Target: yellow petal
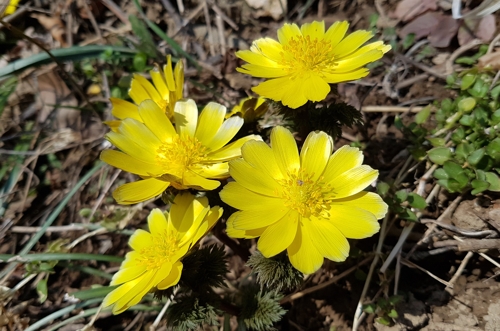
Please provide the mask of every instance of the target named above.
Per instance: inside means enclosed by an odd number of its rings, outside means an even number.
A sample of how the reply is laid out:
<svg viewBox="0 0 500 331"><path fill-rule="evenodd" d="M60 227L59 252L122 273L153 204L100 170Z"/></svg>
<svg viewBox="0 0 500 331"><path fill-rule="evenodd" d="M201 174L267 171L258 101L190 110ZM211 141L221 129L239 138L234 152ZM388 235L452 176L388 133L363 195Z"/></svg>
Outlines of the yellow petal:
<svg viewBox="0 0 500 331"><path fill-rule="evenodd" d="M266 67L259 64L245 64L241 66L243 67L237 69L237 71L249 74L255 77L268 78L274 78L279 77L286 76L288 73L285 68L277 67Z"/></svg>
<svg viewBox="0 0 500 331"><path fill-rule="evenodd" d="M305 80L309 80L309 77L303 77L297 76L290 79L283 94L281 101L283 105L287 106L293 109L295 109L305 104L308 100L306 94L306 90L309 87L305 84ZM323 92L324 88L319 91Z"/></svg>
<svg viewBox="0 0 500 331"><path fill-rule="evenodd" d="M305 170L307 174L312 175L312 180L316 181L324 172L333 148L333 142L327 134L321 131L317 132L311 132L307 137L305 141L300 154L301 164L301 169Z"/></svg>
<svg viewBox="0 0 500 331"><path fill-rule="evenodd" d="M307 227L299 225L296 236L294 240L287 250L290 261L295 268L303 273L308 274L314 273L316 271L322 266L324 259L317 249L312 241L311 235ZM310 220L304 220L308 222Z"/></svg>
<svg viewBox="0 0 500 331"><path fill-rule="evenodd" d="M268 226L275 223L285 216L288 213L289 209L284 207L282 208L270 208L264 207L257 210L247 210L236 213L236 215L233 221L233 227L237 229L245 230L249 230L261 228Z"/></svg>
<svg viewBox="0 0 500 331"><path fill-rule="evenodd" d="M252 65L256 65L261 67L270 68L283 68L276 60L264 55L260 53L256 53L249 50L245 50L236 52L236 56ZM282 51L281 45L272 39L267 39L272 41L268 47L269 42L261 42L259 47L264 49L273 54L279 49ZM279 46L275 45L276 42Z"/></svg>
<svg viewBox="0 0 500 331"><path fill-rule="evenodd" d="M330 41L332 48L335 48L344 37L348 29L349 25L350 24L346 21L337 21L331 26L330 27L325 34L325 39Z"/></svg>
<svg viewBox="0 0 500 331"><path fill-rule="evenodd" d="M295 140L291 132L285 128L280 126L278 126L272 129L270 138L271 142L271 147L272 149L279 168L284 176L287 176L298 171L300 167L300 160L297 145Z"/></svg>
<svg viewBox="0 0 500 331"><path fill-rule="evenodd" d="M175 86L176 86L175 91L176 100L179 100L183 98L183 94L184 76L184 69L183 60L179 59L175 66L174 72Z"/></svg>
<svg viewBox="0 0 500 331"><path fill-rule="evenodd" d="M360 68L371 62L374 62L382 58L384 52L377 50L372 50L354 57L352 56L345 57L344 60L337 62L337 66L335 68L335 72L340 74L341 73L347 73Z"/></svg>
<svg viewBox="0 0 500 331"><path fill-rule="evenodd" d="M194 171L199 175L205 178L216 179L225 179L229 177L229 166L228 162L225 162L221 163L216 163L208 166L204 166L200 169L192 170Z"/></svg>
<svg viewBox="0 0 500 331"><path fill-rule="evenodd" d="M362 68L346 73L331 73L323 72L325 81L331 84L348 81L353 81L364 77L368 75L370 71L366 68Z"/></svg>
<svg viewBox="0 0 500 331"><path fill-rule="evenodd" d="M289 76L272 79L267 80L252 88L253 91L263 97L271 99L275 101L281 101L283 98L283 96L293 83L293 82ZM248 72L237 69L240 72L249 74ZM304 100L304 104L305 102L308 100Z"/></svg>
<svg viewBox="0 0 500 331"><path fill-rule="evenodd" d="M216 207L212 207L205 217L204 221L203 221L194 237L192 239L193 244L197 243L205 234L209 232L220 218L221 217L224 209L218 206L214 206Z"/></svg>
<svg viewBox="0 0 500 331"><path fill-rule="evenodd" d="M160 290L164 290L170 287L177 285L181 277L183 266L182 262L178 261L172 266L172 268L169 274L159 283L158 282L157 288Z"/></svg>
<svg viewBox="0 0 500 331"><path fill-rule="evenodd" d="M308 231L311 233L311 237L316 248L321 255L333 261L339 262L344 261L348 256L350 246L344 234L330 221L321 219L312 219L311 221L307 221L303 224L308 227Z"/></svg>
<svg viewBox="0 0 500 331"><path fill-rule="evenodd" d="M115 303L127 293L128 293L135 290L135 286L141 282L141 281L145 276L146 275L142 275L141 277L136 278L133 280L125 283L120 286L111 292L104 298L103 303L103 307L107 307ZM114 311L116 309L113 309L113 313Z"/></svg>
<svg viewBox="0 0 500 331"><path fill-rule="evenodd" d="M195 136L203 145L208 146L220 128L224 120L225 115L227 111L226 107L214 102L209 102L204 108L201 113L199 117L199 123L196 132Z"/></svg>
<svg viewBox="0 0 500 331"><path fill-rule="evenodd" d="M155 87L163 100L169 101L169 94L170 92L166 84L166 82L163 73L158 65L155 65L151 71L150 69L150 74L153 81Z"/></svg>
<svg viewBox="0 0 500 331"><path fill-rule="evenodd" d="M304 94L306 99L314 102L318 102L324 100L330 91L331 89L329 84L320 76L315 74L311 74L308 78L304 79L300 88Z"/></svg>
<svg viewBox="0 0 500 331"><path fill-rule="evenodd" d="M175 104L174 113L175 120L177 133L182 137L188 136L193 138L195 135L198 119L198 112L196 104L192 99L189 99L185 101L179 101Z"/></svg>
<svg viewBox="0 0 500 331"><path fill-rule="evenodd" d="M373 36L372 32L364 30L359 30L350 34L346 37L336 46L334 50L334 54L335 58L339 58L340 59L352 53L353 53Z"/></svg>
<svg viewBox="0 0 500 331"><path fill-rule="evenodd" d="M264 232L267 227L259 228L260 229L246 230L242 230L234 228L234 220L238 215L238 214L242 212L236 212L231 215L227 221L226 226L227 226L226 231L226 232L229 237L236 238L242 238L249 239L259 237Z"/></svg>
<svg viewBox="0 0 500 331"><path fill-rule="evenodd" d="M197 189L204 190L213 190L220 186L220 182L216 180L210 180L203 177L192 171L186 171L183 175L183 180L182 184L185 186L190 187Z"/></svg>
<svg viewBox="0 0 500 331"><path fill-rule="evenodd" d="M245 161L251 165L251 166L277 180L283 179L284 177L278 165L274 154L272 149L265 143L261 141L257 141L253 140L246 143L242 148L242 155Z"/></svg>
<svg viewBox="0 0 500 331"><path fill-rule="evenodd" d="M151 233L141 229L137 229L131 236L129 239L128 243L130 247L134 250L139 251L150 246L152 240ZM152 216L148 216L148 218L150 217Z"/></svg>
<svg viewBox="0 0 500 331"><path fill-rule="evenodd" d="M171 141L171 138L177 134L172 124L168 118L165 114L163 110L161 110L155 102L151 100L145 100L138 107L140 115L142 119L145 124L155 135L161 142L166 142Z"/></svg>
<svg viewBox="0 0 500 331"><path fill-rule="evenodd" d="M369 237L378 232L380 228L378 221L374 214L360 207L340 205L332 205L330 212L330 219L333 225L340 230L345 237L353 239L361 239Z"/></svg>
<svg viewBox="0 0 500 331"><path fill-rule="evenodd" d="M244 187L250 190L260 194L277 197L281 189L281 187L273 178L266 174L261 172L256 169L252 167L245 161L241 159L231 161L229 164L230 168L230 174L234 180Z"/></svg>
<svg viewBox="0 0 500 331"><path fill-rule="evenodd" d="M223 202L237 209L244 210L257 210L261 208L284 208L283 201L279 198L267 196L248 190L239 183L235 182L228 182L219 194Z"/></svg>
<svg viewBox="0 0 500 331"><path fill-rule="evenodd" d="M178 228L179 236L182 237L182 243L181 245L189 241L191 241L197 232L200 225L204 219L211 207L208 204L208 200L205 196L204 198L196 198L190 203Z"/></svg>
<svg viewBox="0 0 500 331"><path fill-rule="evenodd" d="M121 266L119 271L113 275L113 278L112 285L116 285L123 284L139 277L145 272L146 272L146 266L142 265L134 265L133 267L127 268L122 268Z"/></svg>
<svg viewBox="0 0 500 331"><path fill-rule="evenodd" d="M258 241L257 247L267 259L280 253L289 247L295 238L298 226L298 214L294 211L290 211L281 219L277 222L267 227L267 228L262 234Z"/></svg>
<svg viewBox="0 0 500 331"><path fill-rule="evenodd" d="M261 141L261 137L257 135L249 135L227 145L207 155L208 159L212 161L223 162L232 160L241 156L242 152L242 146L246 143L250 141Z"/></svg>
<svg viewBox="0 0 500 331"><path fill-rule="evenodd" d="M145 148L144 146L139 146L133 138L124 135L120 133L112 132L108 132L105 137L114 145L119 149L134 158L150 164L155 164L157 155L154 149Z"/></svg>
<svg viewBox="0 0 500 331"><path fill-rule="evenodd" d="M283 45L285 45L289 43L290 39L294 38L293 37L297 38L297 37L302 35L302 34L299 28L296 24L293 24L285 23L283 27L279 29L278 29L277 33L279 42Z"/></svg>
<svg viewBox="0 0 500 331"><path fill-rule="evenodd" d="M176 90L176 86L172 68L172 64L171 57L169 54L167 57L167 63L164 67L164 73L167 86L170 91L174 91ZM180 60L178 63L181 62Z"/></svg>
<svg viewBox="0 0 500 331"><path fill-rule="evenodd" d="M112 97L111 96L110 101L112 104L112 114L116 117L120 119L128 118L132 118L138 120L138 121L142 121L141 117L139 115L137 105L121 99Z"/></svg>
<svg viewBox="0 0 500 331"><path fill-rule="evenodd" d="M168 227L167 221L165 215L162 213L160 209L156 208L154 208L150 213L147 218L149 230L150 230L152 236L163 236L167 233Z"/></svg>
<svg viewBox="0 0 500 331"><path fill-rule="evenodd" d="M142 176L148 177L153 176L160 176L162 173L162 168L156 164L146 162L139 160L124 153L114 150L105 150L101 153L100 158L101 160L115 167L128 172Z"/></svg>
<svg viewBox="0 0 500 331"><path fill-rule="evenodd" d="M228 143L238 132L242 126L244 122L243 118L237 117L233 117L224 121L220 127L217 132L210 141L204 142L204 145L210 149L210 151L216 151L220 149Z"/></svg>
<svg viewBox="0 0 500 331"><path fill-rule="evenodd" d="M183 192L176 195L170 210L169 217L170 223L169 221L169 226L177 232L182 231L180 232L185 232L188 227L182 228L183 220L188 210L188 209L192 209L192 204L195 198L195 196L188 192Z"/></svg>
<svg viewBox="0 0 500 331"><path fill-rule="evenodd" d="M364 157L362 152L357 148L352 147L345 145L340 148L330 157L324 173L324 177L325 181L330 182L343 173L351 169L362 165Z"/></svg>
<svg viewBox="0 0 500 331"><path fill-rule="evenodd" d="M362 191L354 195L341 199L336 199L332 200L332 207L337 205L341 205L353 207L358 207L368 211L375 215L376 219L381 219L386 215L388 208L387 204L383 200L378 194L371 192Z"/></svg>
<svg viewBox="0 0 500 331"><path fill-rule="evenodd" d="M156 151L161 144L160 140L155 136L153 132L147 128L145 124L140 122L133 119L127 118L122 121L118 129L119 133L120 133L132 140L136 142L141 147Z"/></svg>
<svg viewBox="0 0 500 331"><path fill-rule="evenodd" d="M334 189L335 197L338 199L354 195L365 189L369 185L377 179L378 175L378 171L373 169L366 165L361 165L361 166L351 169L338 176L332 181L328 182Z"/></svg>
<svg viewBox="0 0 500 331"><path fill-rule="evenodd" d="M301 31L303 36L305 37L309 36L311 39L315 38L320 39L320 40L324 38L325 30L325 26L324 21L314 21L310 23L306 23L301 26Z"/></svg>
<svg viewBox="0 0 500 331"><path fill-rule="evenodd" d="M143 101L147 99L151 99L157 102L164 99L160 95L156 89L147 79L142 76L138 74L134 74L131 84L131 88L129 94L132 99L138 104ZM135 85L134 82L137 82L143 89L137 89L138 93L137 100L131 95L135 92L134 89Z"/></svg>
<svg viewBox="0 0 500 331"><path fill-rule="evenodd" d="M141 180L134 182L125 184L119 187L113 192L113 196L116 201L120 204L133 204L148 200L153 198L159 195L168 188L170 183L160 180L153 178Z"/></svg>

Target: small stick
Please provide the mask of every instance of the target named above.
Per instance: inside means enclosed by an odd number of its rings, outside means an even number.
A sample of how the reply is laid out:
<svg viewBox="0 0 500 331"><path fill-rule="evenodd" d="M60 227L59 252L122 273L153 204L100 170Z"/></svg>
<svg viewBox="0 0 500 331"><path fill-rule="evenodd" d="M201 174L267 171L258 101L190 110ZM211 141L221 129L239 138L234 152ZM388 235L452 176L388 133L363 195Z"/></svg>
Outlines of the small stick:
<svg viewBox="0 0 500 331"><path fill-rule="evenodd" d="M466 256L465 256L457 270L449 282L449 285L451 285L446 287L448 288L453 288L453 286L454 284L462 273L470 259L472 258L473 254L472 252L468 252Z"/></svg>
<svg viewBox="0 0 500 331"><path fill-rule="evenodd" d="M438 277L427 270L406 259L404 258L402 258L401 263L409 267L417 268L418 269L425 273L436 280L450 288L453 288L453 284L451 284L448 282Z"/></svg>
<svg viewBox="0 0 500 331"><path fill-rule="evenodd" d="M417 106L411 107L393 106L381 106L374 105L370 106L363 106L363 111L366 112L406 112L417 113L423 109L425 107Z"/></svg>

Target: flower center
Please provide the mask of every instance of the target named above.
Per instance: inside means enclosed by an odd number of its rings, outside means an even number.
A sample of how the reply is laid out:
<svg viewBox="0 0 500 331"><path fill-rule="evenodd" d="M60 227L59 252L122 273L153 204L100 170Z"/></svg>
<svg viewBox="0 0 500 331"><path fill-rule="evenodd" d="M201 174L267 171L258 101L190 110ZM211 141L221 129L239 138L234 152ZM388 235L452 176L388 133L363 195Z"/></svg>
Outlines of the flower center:
<svg viewBox="0 0 500 331"><path fill-rule="evenodd" d="M159 269L164 264L168 262L172 262L171 259L179 249L177 240L174 235L169 235L166 231L160 235L152 235L152 241L148 247L142 248L139 252L138 262L149 270Z"/></svg>
<svg viewBox="0 0 500 331"><path fill-rule="evenodd" d="M281 52L282 59L280 64L286 67L290 73L297 73L297 77L302 71L313 71L319 74L324 71L329 70L335 64L333 56L331 54L332 49L331 44L329 41L323 39L319 40L318 38L311 39L311 36L298 36L291 38L287 45L283 45L284 52Z"/></svg>
<svg viewBox="0 0 500 331"><path fill-rule="evenodd" d="M297 173L289 174L288 178L281 180L282 190L281 197L285 202L286 206L298 212L302 217L307 218L311 216L326 218L328 218L329 214L328 212L330 203L330 198L328 193L331 193L331 188L327 185L321 182L321 177L316 181L312 180L312 175L308 174L301 170L300 169Z"/></svg>
<svg viewBox="0 0 500 331"><path fill-rule="evenodd" d="M188 137L183 137L175 136L171 142L163 143L157 150L157 162L166 169L166 173L174 175L178 177L182 177L182 174L188 169L201 165L199 164L207 159L208 148L204 146L195 138L187 136Z"/></svg>

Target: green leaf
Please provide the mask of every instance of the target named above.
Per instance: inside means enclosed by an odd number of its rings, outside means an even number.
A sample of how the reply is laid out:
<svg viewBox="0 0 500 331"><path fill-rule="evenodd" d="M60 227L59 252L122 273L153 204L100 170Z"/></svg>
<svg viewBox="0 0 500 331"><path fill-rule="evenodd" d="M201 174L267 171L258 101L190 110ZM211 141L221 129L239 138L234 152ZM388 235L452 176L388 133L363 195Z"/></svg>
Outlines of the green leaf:
<svg viewBox="0 0 500 331"><path fill-rule="evenodd" d="M442 165L451 158L452 154L450 149L447 147L437 147L428 151L428 156L431 161L436 164L441 165Z"/></svg>
<svg viewBox="0 0 500 331"><path fill-rule="evenodd" d="M474 122L475 124L475 120L474 116L468 115L464 115L460 118L459 122L461 125L466 126L473 126Z"/></svg>
<svg viewBox="0 0 500 331"><path fill-rule="evenodd" d="M379 195L383 197L386 196L390 188L389 184L385 182L381 181L377 183L377 191Z"/></svg>
<svg viewBox="0 0 500 331"><path fill-rule="evenodd" d="M399 217L402 219L408 220L414 222L416 222L418 219L415 213L409 209L405 209L404 212L399 214Z"/></svg>
<svg viewBox="0 0 500 331"><path fill-rule="evenodd" d="M434 177L437 179L448 179L449 177L445 170L442 168L438 168L434 173Z"/></svg>
<svg viewBox="0 0 500 331"><path fill-rule="evenodd" d="M462 91L466 90L473 85L476 79L476 75L472 74L467 74L462 78L461 85L461 89Z"/></svg>
<svg viewBox="0 0 500 331"><path fill-rule="evenodd" d="M428 118L431 112L431 106L429 105L424 108L419 112L415 115L415 122L418 124L423 124Z"/></svg>
<svg viewBox="0 0 500 331"><path fill-rule="evenodd" d="M428 138L427 140L430 142L433 147L440 147L445 145L446 143L446 139L442 138Z"/></svg>
<svg viewBox="0 0 500 331"><path fill-rule="evenodd" d="M427 204L424 198L421 196L413 192L408 194L408 201L411 207L419 209L424 209L427 205Z"/></svg>
<svg viewBox="0 0 500 331"><path fill-rule="evenodd" d="M485 181L477 179L475 179L471 181L471 185L473 189L471 192L472 195L475 195L484 191L488 189L489 185L489 183Z"/></svg>
<svg viewBox="0 0 500 331"><path fill-rule="evenodd" d="M470 153L474 150L473 146L467 143L462 143L458 145L455 151L457 157L464 161L466 160Z"/></svg>
<svg viewBox="0 0 500 331"><path fill-rule="evenodd" d="M148 56L144 53L140 52L134 56L133 62L134 70L138 72L143 72L145 69L147 64Z"/></svg>
<svg viewBox="0 0 500 331"><path fill-rule="evenodd" d="M14 92L17 85L17 78L15 77L10 77L5 81L0 84L0 116L1 116L3 112L8 99L10 95Z"/></svg>
<svg viewBox="0 0 500 331"><path fill-rule="evenodd" d="M467 159L467 161L470 165L475 166L479 163L485 154L485 149L483 148L479 148L481 149L476 150L469 155Z"/></svg>
<svg viewBox="0 0 500 331"><path fill-rule="evenodd" d="M498 192L500 192L500 180L497 174L496 174L492 172L486 172L485 175L486 175L486 179L489 184L489 186L488 190Z"/></svg>
<svg viewBox="0 0 500 331"><path fill-rule="evenodd" d="M391 324L391 320L387 317L381 316L383 317L379 317L375 319L376 322L383 325L388 326Z"/></svg>
<svg viewBox="0 0 500 331"><path fill-rule="evenodd" d="M496 161L500 161L500 137L497 137L490 142L486 148L486 153Z"/></svg>
<svg viewBox="0 0 500 331"><path fill-rule="evenodd" d="M80 300L83 301L96 298L104 298L106 295L119 286L120 285L115 285L117 286L97 286L94 288L89 289L85 290L81 290L70 294L71 296Z"/></svg>
<svg viewBox="0 0 500 331"><path fill-rule="evenodd" d="M491 116L491 125L495 125L499 123L500 123L500 109L497 109Z"/></svg>
<svg viewBox="0 0 500 331"><path fill-rule="evenodd" d="M500 94L500 85L498 85L494 87L490 92L491 96L493 100L498 100L498 98Z"/></svg>
<svg viewBox="0 0 500 331"><path fill-rule="evenodd" d="M363 311L369 314L374 314L376 310L376 305L372 303L372 304L363 305Z"/></svg>
<svg viewBox="0 0 500 331"><path fill-rule="evenodd" d="M393 318L397 318L398 316L398 314L396 310L395 309L391 309L387 315L388 317Z"/></svg>
<svg viewBox="0 0 500 331"><path fill-rule="evenodd" d="M476 105L476 100L470 96L459 101L457 106L460 112L461 111L466 112L466 113L472 111Z"/></svg>
<svg viewBox="0 0 500 331"><path fill-rule="evenodd" d="M43 278L38 282L36 287L38 296L39 296L39 301L40 303L44 303L46 300L48 296L47 278Z"/></svg>
<svg viewBox="0 0 500 331"><path fill-rule="evenodd" d="M400 204L406 201L408 196L408 192L407 191L403 189L404 190L400 190L395 193L395 200Z"/></svg>

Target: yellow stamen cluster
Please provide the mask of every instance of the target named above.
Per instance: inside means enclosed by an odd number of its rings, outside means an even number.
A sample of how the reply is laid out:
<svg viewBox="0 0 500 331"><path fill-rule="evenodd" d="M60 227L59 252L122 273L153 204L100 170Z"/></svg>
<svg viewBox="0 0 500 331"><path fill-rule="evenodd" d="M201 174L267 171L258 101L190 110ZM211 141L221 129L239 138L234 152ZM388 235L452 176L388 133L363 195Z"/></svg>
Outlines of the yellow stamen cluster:
<svg viewBox="0 0 500 331"><path fill-rule="evenodd" d="M152 270L159 269L163 264L172 262L171 258L178 250L178 244L177 239L173 236L164 231L161 235L152 235L152 241L150 246L143 248L139 251L139 255L138 264L145 266L147 270Z"/></svg>
<svg viewBox="0 0 500 331"><path fill-rule="evenodd" d="M206 160L208 149L204 146L201 143L197 138L191 137L182 137L176 136L170 142L164 143L157 149L157 161L163 166L170 169L174 168L175 172L179 171L181 173L185 171L195 164L198 164Z"/></svg>
<svg viewBox="0 0 500 331"><path fill-rule="evenodd" d="M308 71L313 71L317 73L320 73L334 66L334 59L331 53L332 49L331 44L327 40L313 39L309 36L292 37L288 44L283 45L283 52L280 53L282 59L280 64L286 67L289 72L292 73Z"/></svg>

